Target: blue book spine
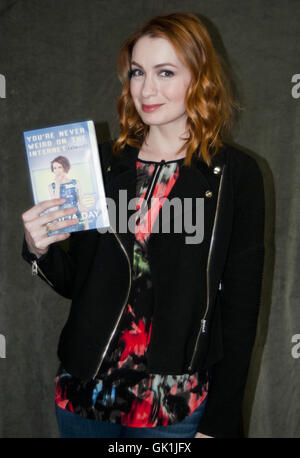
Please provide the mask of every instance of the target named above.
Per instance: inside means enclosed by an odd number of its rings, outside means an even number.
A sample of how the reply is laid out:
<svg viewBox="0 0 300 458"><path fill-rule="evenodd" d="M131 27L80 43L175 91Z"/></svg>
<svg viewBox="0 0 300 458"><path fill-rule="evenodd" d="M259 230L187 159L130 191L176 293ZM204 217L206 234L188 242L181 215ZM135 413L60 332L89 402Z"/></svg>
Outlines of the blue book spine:
<svg viewBox="0 0 300 458"><path fill-rule="evenodd" d="M99 157L98 145L93 120L79 122L33 130L24 132L24 138L30 175L33 195L34 204L54 198L65 198L66 202L58 207L53 207L44 213L49 214L50 230L51 224L59 220L50 219L52 210L76 207L75 215L59 218L63 220L77 217L80 223L64 228L49 232L49 236L59 233L108 228L109 220L102 174Z"/></svg>

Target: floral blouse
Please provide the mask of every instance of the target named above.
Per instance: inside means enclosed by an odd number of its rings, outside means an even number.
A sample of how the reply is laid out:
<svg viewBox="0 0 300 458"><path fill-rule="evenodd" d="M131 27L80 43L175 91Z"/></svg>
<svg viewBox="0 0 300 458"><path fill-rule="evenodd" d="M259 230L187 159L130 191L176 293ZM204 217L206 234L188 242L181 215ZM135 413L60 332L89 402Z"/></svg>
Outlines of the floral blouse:
<svg viewBox="0 0 300 458"><path fill-rule="evenodd" d="M60 366L56 378L56 402L59 407L78 414L86 418L110 422L133 427L150 427L171 425L181 421L199 407L206 397L208 390L208 378L198 380L198 374L163 375L146 373L147 365L146 351L151 338L152 312L154 298L147 249L147 243L154 223L159 211L177 179L184 159L156 162L146 161L138 158L136 163L137 177L137 195L138 199L132 274L132 285L128 301L117 330L97 376L92 381L84 382L68 373Z"/></svg>

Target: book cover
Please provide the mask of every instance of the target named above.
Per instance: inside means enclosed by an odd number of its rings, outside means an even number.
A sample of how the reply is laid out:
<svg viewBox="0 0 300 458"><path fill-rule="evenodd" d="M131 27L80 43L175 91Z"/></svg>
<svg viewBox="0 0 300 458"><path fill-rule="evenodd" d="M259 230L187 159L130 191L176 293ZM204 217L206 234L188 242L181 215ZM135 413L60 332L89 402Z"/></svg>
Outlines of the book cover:
<svg viewBox="0 0 300 458"><path fill-rule="evenodd" d="M61 219L78 217L80 223L55 231L51 231L48 235L67 232L71 232L110 227L101 167L95 129L93 120L79 122L33 130L24 132L24 138L33 194L34 203L37 204L43 201L55 198L65 198L66 202L62 205L49 210L77 207L76 215L67 216Z"/></svg>

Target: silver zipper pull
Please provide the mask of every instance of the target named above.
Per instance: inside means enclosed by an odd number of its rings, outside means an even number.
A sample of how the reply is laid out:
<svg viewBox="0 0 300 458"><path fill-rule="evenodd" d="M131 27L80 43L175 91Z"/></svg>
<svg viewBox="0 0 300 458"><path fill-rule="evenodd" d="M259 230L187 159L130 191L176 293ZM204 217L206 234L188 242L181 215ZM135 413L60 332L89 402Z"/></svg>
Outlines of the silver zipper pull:
<svg viewBox="0 0 300 458"><path fill-rule="evenodd" d="M35 260L33 261L32 262L32 276L36 276L38 274L38 270L37 261Z"/></svg>
<svg viewBox="0 0 300 458"><path fill-rule="evenodd" d="M206 331L206 321L205 319L201 319L201 331L204 335Z"/></svg>

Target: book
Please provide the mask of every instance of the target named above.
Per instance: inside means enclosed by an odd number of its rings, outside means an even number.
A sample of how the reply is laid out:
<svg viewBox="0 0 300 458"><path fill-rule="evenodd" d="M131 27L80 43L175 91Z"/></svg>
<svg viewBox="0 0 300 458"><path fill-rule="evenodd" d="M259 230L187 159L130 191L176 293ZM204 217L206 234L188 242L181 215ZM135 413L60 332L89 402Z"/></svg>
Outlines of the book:
<svg viewBox="0 0 300 458"><path fill-rule="evenodd" d="M65 198L66 202L58 207L53 207L44 213L58 209L77 207L76 214L64 217L54 221L78 217L80 223L65 228L49 232L49 235L95 229L109 228L109 219L104 186L94 122L92 120L84 121L37 129L23 132L31 181L34 204L54 198Z"/></svg>

